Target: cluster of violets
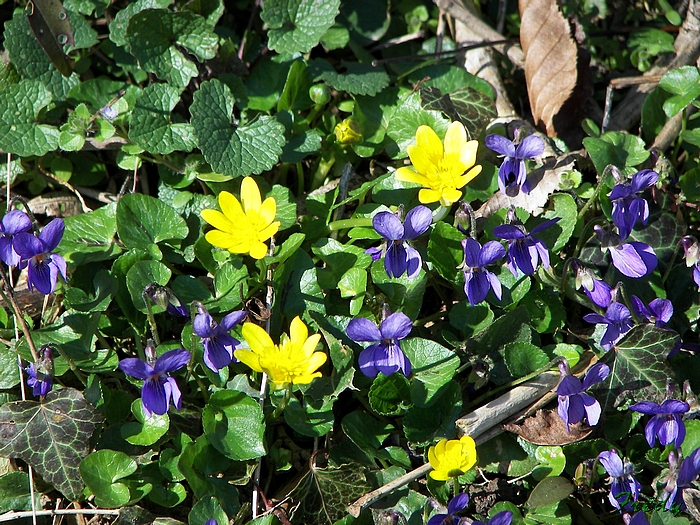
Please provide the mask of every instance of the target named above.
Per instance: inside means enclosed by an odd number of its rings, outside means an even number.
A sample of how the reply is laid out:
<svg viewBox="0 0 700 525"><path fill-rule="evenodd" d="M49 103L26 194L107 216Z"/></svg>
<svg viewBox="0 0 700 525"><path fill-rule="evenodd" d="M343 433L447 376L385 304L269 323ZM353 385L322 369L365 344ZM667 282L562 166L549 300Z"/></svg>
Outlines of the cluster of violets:
<svg viewBox="0 0 700 525"><path fill-rule="evenodd" d="M464 493L460 493L452 498L448 503L446 511L434 515L428 520L427 525L459 525L469 523L473 525L510 525L512 521L513 515L511 511L502 511L497 513L489 519L488 523L478 520L468 520L467 518L459 517L458 514L465 510L470 500L468 494Z"/></svg>

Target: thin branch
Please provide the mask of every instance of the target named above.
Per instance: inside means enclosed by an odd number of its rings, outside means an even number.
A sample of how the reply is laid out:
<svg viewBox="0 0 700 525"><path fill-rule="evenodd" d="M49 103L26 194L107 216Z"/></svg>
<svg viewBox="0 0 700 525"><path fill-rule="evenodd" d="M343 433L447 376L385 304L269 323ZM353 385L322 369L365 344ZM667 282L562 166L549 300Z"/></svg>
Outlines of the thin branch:
<svg viewBox="0 0 700 525"><path fill-rule="evenodd" d="M36 516L47 516L70 515L97 515L118 516L120 512L118 509L66 509L52 510L46 510L36 511ZM0 515L0 522L4 522L11 521L22 518L30 517L33 515L32 511L22 511L18 512L10 511L10 512Z"/></svg>

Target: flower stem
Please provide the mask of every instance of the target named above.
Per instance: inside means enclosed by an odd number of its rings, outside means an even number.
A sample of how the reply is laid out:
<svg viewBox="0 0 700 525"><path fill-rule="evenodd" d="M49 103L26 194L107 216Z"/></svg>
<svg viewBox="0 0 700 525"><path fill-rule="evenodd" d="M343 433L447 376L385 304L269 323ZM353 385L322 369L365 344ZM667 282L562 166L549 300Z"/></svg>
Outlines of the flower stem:
<svg viewBox="0 0 700 525"><path fill-rule="evenodd" d="M350 219L345 219L333 221L328 225L329 231L334 231L342 229L347 229L357 227L368 227L372 226L372 218L352 218Z"/></svg>
<svg viewBox="0 0 700 525"><path fill-rule="evenodd" d="M459 484L458 477L456 476L454 477L453 478L453 497L457 497L459 494L459 489L460 485Z"/></svg>
<svg viewBox="0 0 700 525"><path fill-rule="evenodd" d="M4 290L0 286L0 297L6 304L11 306L16 321L20 326L30 349L34 362L39 362L39 355L28 326L22 315L22 311L15 299L13 291L10 286L4 266L0 267L0 273L5 289L8 293L6 294Z"/></svg>
<svg viewBox="0 0 700 525"><path fill-rule="evenodd" d="M271 420L275 420L277 418L281 415L288 404L291 398L292 394L292 387L293 387L292 383L288 383L285 390L283 398L272 413Z"/></svg>
<svg viewBox="0 0 700 525"><path fill-rule="evenodd" d="M682 245L679 241L676 246L671 258L668 263L667 267L661 280L661 284L664 285L669 276L671 270L672 270L674 263Z"/></svg>
<svg viewBox="0 0 700 525"><path fill-rule="evenodd" d="M450 210L450 207L446 207L441 205L433 212L432 223L434 224L441 221L447 215Z"/></svg>
<svg viewBox="0 0 700 525"><path fill-rule="evenodd" d="M56 350L59 354L68 364L70 368L78 379L83 385L87 387L87 379L84 374L80 371L71 358L64 352L60 346L52 342L50 345L51 348Z"/></svg>
<svg viewBox="0 0 700 525"><path fill-rule="evenodd" d="M593 196L586 202L579 212L577 218L577 222L583 218L588 210L594 203L598 201L601 192L607 175L613 167L612 165L607 165L600 177Z"/></svg>
<svg viewBox="0 0 700 525"><path fill-rule="evenodd" d="M147 315L153 339L156 345L156 346L160 345L160 341L156 324L150 301L145 291L142 293L142 297L146 305L147 309Z"/></svg>

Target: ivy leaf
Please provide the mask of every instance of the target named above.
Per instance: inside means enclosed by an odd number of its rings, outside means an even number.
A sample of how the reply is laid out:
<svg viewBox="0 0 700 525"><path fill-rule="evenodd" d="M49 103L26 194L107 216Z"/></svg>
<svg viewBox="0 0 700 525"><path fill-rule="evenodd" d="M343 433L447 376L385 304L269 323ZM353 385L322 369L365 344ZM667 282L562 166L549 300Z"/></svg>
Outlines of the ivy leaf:
<svg viewBox="0 0 700 525"><path fill-rule="evenodd" d="M263 116L248 125L233 127L231 119L234 102L233 96L229 88L217 79L202 83L199 90L195 92L190 110L191 114L191 121L198 144L206 160L217 173L238 177L261 173L272 168L278 160L285 142L284 135L284 126L272 117Z"/></svg>
<svg viewBox="0 0 700 525"><path fill-rule="evenodd" d="M52 94L54 100L62 100L66 98L69 90L80 83L78 75L74 73L69 77L65 77L58 71L35 38L30 27L25 14L23 10L17 10L12 19L5 22L5 47L9 53L10 61L20 73L23 78L29 80L39 80Z"/></svg>
<svg viewBox="0 0 700 525"><path fill-rule="evenodd" d="M123 452L104 449L94 452L84 459L80 465L80 472L86 484L95 497L96 504L101 507L114 508L122 507L130 502L131 494L128 484L120 480L136 472L138 463Z"/></svg>
<svg viewBox="0 0 700 525"><path fill-rule="evenodd" d="M389 76L383 68L375 67L368 63L350 62L341 62L341 73L336 72L327 61L316 59L309 64L309 71L315 81L324 81L337 90L346 92L353 95L367 95L374 96L389 85Z"/></svg>
<svg viewBox="0 0 700 525"><path fill-rule="evenodd" d="M448 93L443 94L437 87L420 87L420 98L424 109L440 111L451 120L462 122L467 130L469 137L477 137L482 129L497 116L495 102L486 94L467 86L462 87Z"/></svg>
<svg viewBox="0 0 700 525"><path fill-rule="evenodd" d="M202 421L205 433L212 446L227 457L239 461L257 458L265 454L264 437L265 425L263 421L263 414L258 402L241 392L229 390L222 390L213 394L204 409L202 416Z"/></svg>
<svg viewBox="0 0 700 525"><path fill-rule="evenodd" d="M58 147L59 130L55 127L36 123L38 112L52 101L51 93L38 81L26 80L6 87L0 91L0 149L21 156L40 156Z"/></svg>
<svg viewBox="0 0 700 525"><path fill-rule="evenodd" d="M314 0L267 0L263 5L260 17L269 26L268 35L269 39L268 46L279 53L293 53L297 52L306 53L316 46L327 31L333 24L336 17L339 12L340 0L325 0L321 2Z"/></svg>
<svg viewBox="0 0 700 525"><path fill-rule="evenodd" d="M604 355L601 361L610 367L609 383L606 387L605 394L597 397L607 408L613 406L617 398L626 391L649 387L661 396L665 391L667 378L674 376L667 362L667 356L678 340L678 333L661 329L649 324L633 327L624 339Z"/></svg>
<svg viewBox="0 0 700 525"><path fill-rule="evenodd" d="M141 194L127 194L118 202L116 212L116 225L120 240L129 248L148 250L151 245L162 241L184 239L188 233L187 225L184 219L176 213L174 209L156 198Z"/></svg>
<svg viewBox="0 0 700 525"><path fill-rule="evenodd" d="M20 458L33 466L42 477L73 502L81 498L83 489L83 482L78 471L79 462L88 454L89 440L97 423L102 419L95 409L88 403L80 391L70 388L63 388L49 393L41 403L34 401L19 401L6 403L0 409L0 456L16 458Z"/></svg>
<svg viewBox="0 0 700 525"><path fill-rule="evenodd" d="M191 12L180 12L176 13L163 9L147 9L138 13L131 18L126 33L126 42L144 70L154 73L159 78L178 87L186 87L192 77L198 76L197 66L186 57L176 46L184 47L201 61L214 58L219 37L214 34L204 18Z"/></svg>
<svg viewBox="0 0 700 525"><path fill-rule="evenodd" d="M144 89L142 95L138 98L129 123L129 138L147 151L159 154L168 154L176 150L188 152L195 148L195 141L191 124L179 123L171 124L170 114L180 100L180 90L166 84L152 84Z"/></svg>

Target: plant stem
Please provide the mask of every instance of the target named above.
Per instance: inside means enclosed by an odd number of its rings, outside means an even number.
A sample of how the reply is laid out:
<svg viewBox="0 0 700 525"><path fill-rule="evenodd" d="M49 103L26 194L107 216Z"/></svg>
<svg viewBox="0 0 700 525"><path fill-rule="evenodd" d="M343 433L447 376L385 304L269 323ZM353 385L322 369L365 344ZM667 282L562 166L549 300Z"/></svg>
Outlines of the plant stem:
<svg viewBox="0 0 700 525"><path fill-rule="evenodd" d="M292 383L288 383L285 390L284 395L282 399L272 413L270 421L272 421L281 415L288 404L291 398L292 394L292 387L293 387Z"/></svg>
<svg viewBox="0 0 700 525"><path fill-rule="evenodd" d="M153 339L157 347L160 345L160 341L156 324L150 301L145 291L142 293L142 297L146 305L147 309L147 316Z"/></svg>
<svg viewBox="0 0 700 525"><path fill-rule="evenodd" d="M350 219L345 219L333 221L328 225L329 231L334 231L342 229L347 229L357 227L368 227L372 226L372 218L352 218Z"/></svg>
<svg viewBox="0 0 700 525"><path fill-rule="evenodd" d="M17 323L19 323L35 362L39 362L39 355L28 326L24 318L23 318L21 309L16 301L13 291L9 286L7 275L3 267L0 272L5 288L8 292L7 294L0 288L0 297L6 304L11 305Z"/></svg>
<svg viewBox="0 0 700 525"><path fill-rule="evenodd" d="M604 184L605 178L612 168L612 165L607 165L600 177L593 196L586 202L579 212L577 217L577 221L583 219L585 215L588 210L594 203L598 201L600 193Z"/></svg>

